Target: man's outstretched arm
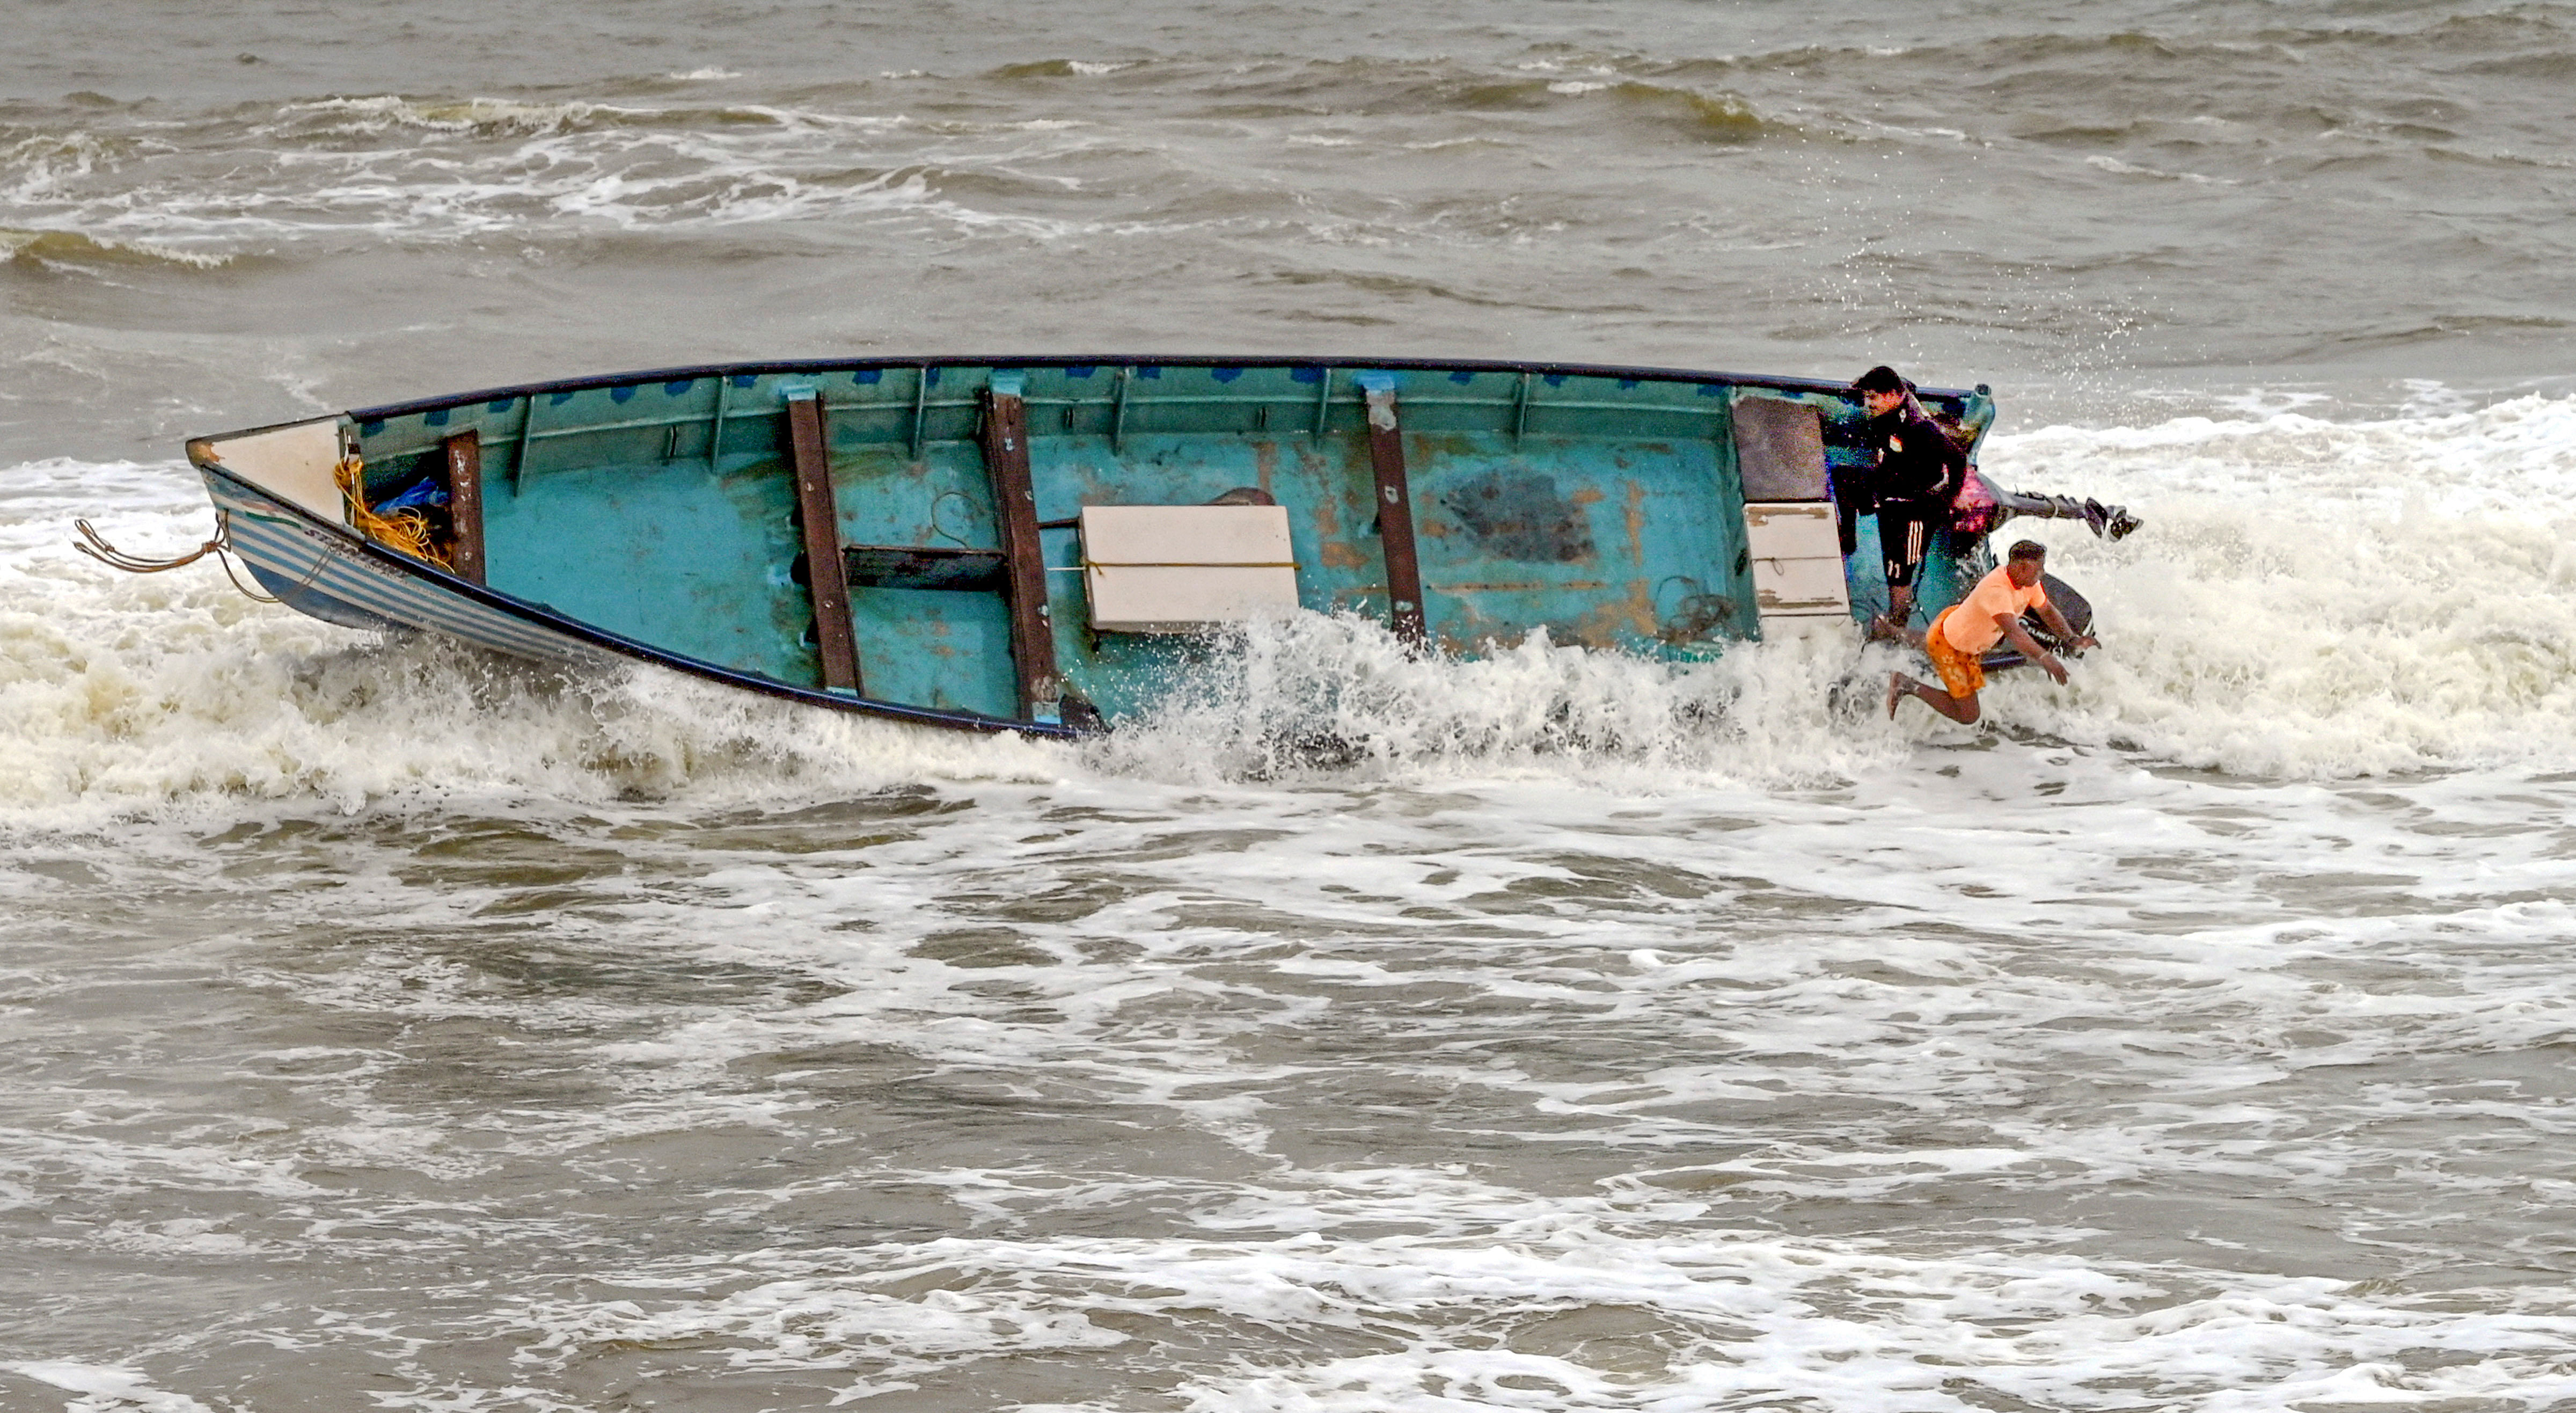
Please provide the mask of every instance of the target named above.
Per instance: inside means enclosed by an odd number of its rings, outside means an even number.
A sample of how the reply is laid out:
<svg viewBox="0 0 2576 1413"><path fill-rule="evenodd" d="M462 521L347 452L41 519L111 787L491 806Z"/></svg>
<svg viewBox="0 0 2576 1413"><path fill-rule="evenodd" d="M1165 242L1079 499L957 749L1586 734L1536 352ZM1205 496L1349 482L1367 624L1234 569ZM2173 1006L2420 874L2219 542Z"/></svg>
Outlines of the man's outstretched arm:
<svg viewBox="0 0 2576 1413"><path fill-rule="evenodd" d="M2068 680L2068 673L2055 655L2040 645L2020 623L2018 614L1999 614L1994 617L2002 629L2004 638L2029 661L2038 665L2055 681L2062 684Z"/></svg>
<svg viewBox="0 0 2576 1413"><path fill-rule="evenodd" d="M2053 604L2043 603L2036 606L2036 610L2053 635L2069 649L2098 646L2098 640L2089 634L2077 634Z"/></svg>

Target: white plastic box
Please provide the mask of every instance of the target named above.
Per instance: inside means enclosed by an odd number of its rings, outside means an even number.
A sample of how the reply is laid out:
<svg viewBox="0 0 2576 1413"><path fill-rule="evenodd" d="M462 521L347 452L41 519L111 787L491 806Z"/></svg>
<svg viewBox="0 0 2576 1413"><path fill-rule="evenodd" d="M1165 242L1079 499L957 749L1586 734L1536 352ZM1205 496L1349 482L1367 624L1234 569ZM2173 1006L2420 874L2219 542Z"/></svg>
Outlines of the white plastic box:
<svg viewBox="0 0 2576 1413"><path fill-rule="evenodd" d="M1834 507L1824 502L1747 503L1745 513L1757 612L1767 629L1775 620L1849 620L1850 607Z"/></svg>
<svg viewBox="0 0 2576 1413"><path fill-rule="evenodd" d="M1092 628L1101 632L1178 633L1294 611L1299 605L1286 508L1274 505L1094 506L1083 508L1079 521Z"/></svg>

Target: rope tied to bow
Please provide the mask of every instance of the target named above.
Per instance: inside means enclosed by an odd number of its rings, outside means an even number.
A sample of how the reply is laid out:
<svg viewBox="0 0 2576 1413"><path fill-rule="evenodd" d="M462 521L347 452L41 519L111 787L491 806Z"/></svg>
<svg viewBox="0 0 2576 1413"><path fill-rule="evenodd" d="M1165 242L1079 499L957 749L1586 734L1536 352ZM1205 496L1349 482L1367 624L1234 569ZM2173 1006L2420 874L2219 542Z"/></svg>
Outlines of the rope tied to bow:
<svg viewBox="0 0 2576 1413"><path fill-rule="evenodd" d="M152 559L121 550L105 539L87 519L75 519L75 527L81 538L72 547L92 559L120 571L140 574L164 572L189 565L210 554L215 554L236 589L250 599L265 603L283 602L244 583L232 560L236 552L230 542L228 513L218 509L216 534L191 552L165 559Z"/></svg>

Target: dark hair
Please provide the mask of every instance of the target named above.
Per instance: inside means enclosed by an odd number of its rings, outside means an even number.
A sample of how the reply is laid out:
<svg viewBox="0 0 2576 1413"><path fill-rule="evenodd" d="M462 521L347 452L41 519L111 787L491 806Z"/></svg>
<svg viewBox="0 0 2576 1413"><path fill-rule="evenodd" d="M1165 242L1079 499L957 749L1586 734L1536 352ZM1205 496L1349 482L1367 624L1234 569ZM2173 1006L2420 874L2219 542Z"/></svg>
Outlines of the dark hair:
<svg viewBox="0 0 2576 1413"><path fill-rule="evenodd" d="M2007 559L2016 561L2025 560L2045 560L2046 548L2042 544L2029 540L2022 540L2011 545Z"/></svg>
<svg viewBox="0 0 2576 1413"><path fill-rule="evenodd" d="M1882 365L1870 369L1852 383L1852 391L1863 393L1904 393L1909 387L1905 380L1890 367Z"/></svg>

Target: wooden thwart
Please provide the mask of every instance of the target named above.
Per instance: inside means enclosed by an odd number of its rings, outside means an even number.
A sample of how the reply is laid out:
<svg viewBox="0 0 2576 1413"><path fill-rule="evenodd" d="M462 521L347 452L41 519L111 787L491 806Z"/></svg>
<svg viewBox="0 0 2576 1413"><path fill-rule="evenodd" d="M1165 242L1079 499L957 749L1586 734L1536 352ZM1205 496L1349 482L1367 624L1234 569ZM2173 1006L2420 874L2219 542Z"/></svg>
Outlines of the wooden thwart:
<svg viewBox="0 0 2576 1413"><path fill-rule="evenodd" d="M1387 576L1390 627L1401 641L1418 646L1427 640L1418 557L1410 505L1408 478L1392 379L1382 374L1361 374L1357 380L1364 390L1370 451L1376 490L1376 506Z"/></svg>
<svg viewBox="0 0 2576 1413"><path fill-rule="evenodd" d="M982 428L982 447L995 505L1004 560L1004 596L1010 617L1012 652L1022 718L1051 724L1061 720L1062 694L1030 466L1024 400L1019 383L997 375L987 393Z"/></svg>
<svg viewBox="0 0 2576 1413"><path fill-rule="evenodd" d="M450 513L455 535L453 570L457 576L479 585L487 583L487 572L479 433L472 428L443 439L450 497Z"/></svg>
<svg viewBox="0 0 2576 1413"><path fill-rule="evenodd" d="M821 401L811 389L794 389L786 394L791 450L818 647L826 689L863 696L844 558L838 537L836 504L829 474Z"/></svg>

